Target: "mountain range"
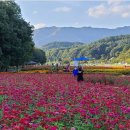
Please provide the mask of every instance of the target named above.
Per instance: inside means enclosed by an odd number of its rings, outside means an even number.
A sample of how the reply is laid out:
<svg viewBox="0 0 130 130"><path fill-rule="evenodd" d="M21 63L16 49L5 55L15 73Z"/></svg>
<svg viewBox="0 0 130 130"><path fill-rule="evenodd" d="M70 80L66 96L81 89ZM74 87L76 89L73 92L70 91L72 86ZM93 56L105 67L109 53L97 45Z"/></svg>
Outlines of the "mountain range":
<svg viewBox="0 0 130 130"><path fill-rule="evenodd" d="M130 26L119 27L114 29L102 28L84 27L79 28L73 27L58 27L52 26L54 27L46 27L34 30L33 39L34 42L37 47L42 47L44 45L48 44L48 43L57 41L60 42L75 42L88 43L107 37L112 36L116 36L121 35L130 34Z"/></svg>

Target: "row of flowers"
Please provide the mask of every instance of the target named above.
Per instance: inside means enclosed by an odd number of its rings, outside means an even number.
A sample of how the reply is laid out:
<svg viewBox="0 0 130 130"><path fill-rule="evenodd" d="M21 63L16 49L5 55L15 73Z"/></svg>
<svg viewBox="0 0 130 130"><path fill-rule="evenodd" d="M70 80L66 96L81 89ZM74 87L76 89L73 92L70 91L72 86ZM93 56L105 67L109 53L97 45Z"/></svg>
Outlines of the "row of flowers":
<svg viewBox="0 0 130 130"><path fill-rule="evenodd" d="M130 73L130 68L126 69L127 68L123 69L97 69L93 68L95 69L90 68L92 69L88 68L83 68L85 74L86 73L102 73L113 74L117 74L122 75L120 74L125 75L129 75ZM42 69L34 69L30 70L21 71L18 73L51 73L55 72L62 73L66 73L64 70L60 69L57 71L53 71L49 69L48 70L44 69L46 70ZM67 73L72 73L72 68L71 70Z"/></svg>
<svg viewBox="0 0 130 130"><path fill-rule="evenodd" d="M98 130L98 129L111 130L117 129L122 130L129 130L130 128L130 84L123 85L122 82L126 81L130 82L130 77L112 77L109 75L84 75L85 81L80 83L71 75L61 74L42 74L38 73L32 74L25 74L17 73L15 74L0 74L0 127L3 130L21 130L32 129L37 130L41 129L50 130L63 130L76 129L83 130L87 129ZM113 84L102 82L98 82L99 80L106 81L107 77L116 80ZM97 79L97 81L93 83L93 79Z"/></svg>
<svg viewBox="0 0 130 130"><path fill-rule="evenodd" d="M127 69L130 69L130 66L123 65L121 66L85 66L82 68L87 69L125 69L123 68ZM51 69L52 66L50 65L45 65L37 66L33 65L31 66L26 66L22 69L25 70L29 70L32 69L30 70L35 69ZM60 70L61 69L65 67L67 66L59 66ZM71 69L75 68L73 67L75 66L70 66Z"/></svg>

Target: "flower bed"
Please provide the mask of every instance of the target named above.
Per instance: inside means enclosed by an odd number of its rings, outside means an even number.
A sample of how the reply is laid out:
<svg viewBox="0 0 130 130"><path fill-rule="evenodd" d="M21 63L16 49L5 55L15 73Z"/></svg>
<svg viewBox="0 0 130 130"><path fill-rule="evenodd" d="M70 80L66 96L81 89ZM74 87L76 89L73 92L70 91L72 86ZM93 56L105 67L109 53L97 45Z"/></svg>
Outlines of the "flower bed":
<svg viewBox="0 0 130 130"><path fill-rule="evenodd" d="M106 74L104 73L110 74L125 75L130 75L130 67L128 66L85 66L83 67L84 73L91 73L89 74L94 73L102 73ZM53 72L51 68L51 66L30 66L32 67L27 67L23 69L22 68L22 72L29 73L55 73L55 72L57 73L56 69L54 72ZM64 72L63 68L66 66L60 66L58 69L58 73L68 73L70 74L74 68L72 65L70 68L70 72Z"/></svg>
<svg viewBox="0 0 130 130"><path fill-rule="evenodd" d="M15 130L24 130L28 129L41 130L43 129L48 130L68 130L72 129L85 130L89 129L94 130L102 129L103 130L113 130L117 129L124 130L129 130L130 128L130 94L130 76L119 77L108 75L99 75L95 74L89 75L84 75L85 81L80 83L77 82L75 78L71 75L67 74L39 74L41 73L25 74L17 73L15 74L0 74L0 127L2 130L6 130L10 129ZM113 79L114 82L109 82ZM124 83L127 81L127 84ZM93 80L96 79L96 81Z"/></svg>

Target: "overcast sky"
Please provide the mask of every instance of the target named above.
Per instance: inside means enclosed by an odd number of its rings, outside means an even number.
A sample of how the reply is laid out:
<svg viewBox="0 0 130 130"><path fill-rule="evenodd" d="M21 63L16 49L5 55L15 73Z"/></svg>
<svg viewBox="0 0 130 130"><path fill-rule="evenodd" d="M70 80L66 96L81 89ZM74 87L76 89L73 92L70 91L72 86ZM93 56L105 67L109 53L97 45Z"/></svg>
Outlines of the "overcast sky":
<svg viewBox="0 0 130 130"><path fill-rule="evenodd" d="M125 26L130 26L130 0L94 0L96 1L92 0L87 1L81 0L66 1L62 0L57 1L53 0L45 0L47 1L42 0L38 1L39 0L16 0L16 3L20 6L22 13L23 18L28 22L29 22L37 28L54 26L63 27L80 27L87 26L85 27L91 26L92 27L113 28Z"/></svg>

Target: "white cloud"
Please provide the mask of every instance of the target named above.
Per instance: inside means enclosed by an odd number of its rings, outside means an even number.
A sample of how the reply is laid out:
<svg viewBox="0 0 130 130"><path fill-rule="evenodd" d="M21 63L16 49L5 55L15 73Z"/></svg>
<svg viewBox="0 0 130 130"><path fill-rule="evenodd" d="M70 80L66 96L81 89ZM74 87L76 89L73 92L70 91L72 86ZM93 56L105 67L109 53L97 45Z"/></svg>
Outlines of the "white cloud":
<svg viewBox="0 0 130 130"><path fill-rule="evenodd" d="M87 12L89 16L99 18L97 17L112 15L114 16L117 15L123 18L125 18L130 17L130 4L127 3L127 5L124 1L123 3L122 0L118 0L112 1L113 0L108 0L107 4L101 4L92 8L89 8Z"/></svg>
<svg viewBox="0 0 130 130"><path fill-rule="evenodd" d="M55 10L55 12L70 12L72 9L68 7L57 7Z"/></svg>
<svg viewBox="0 0 130 130"><path fill-rule="evenodd" d="M114 6L110 8L110 12L116 15L118 15L122 17L123 18L125 18L130 17L130 5L117 5L119 6Z"/></svg>
<svg viewBox="0 0 130 130"><path fill-rule="evenodd" d="M124 12L123 14L122 12L122 17L126 18L130 16L130 14L128 12Z"/></svg>
<svg viewBox="0 0 130 130"><path fill-rule="evenodd" d="M37 29L41 28L46 27L46 24L42 23L39 23L34 25L35 29Z"/></svg>
<svg viewBox="0 0 130 130"><path fill-rule="evenodd" d="M108 11L102 3L101 5L97 6L94 8L89 8L88 11L88 15L94 17L98 17L106 15L108 12Z"/></svg>
<svg viewBox="0 0 130 130"><path fill-rule="evenodd" d="M120 0L107 0L109 6L110 5L118 5L122 3L124 1Z"/></svg>
<svg viewBox="0 0 130 130"><path fill-rule="evenodd" d="M114 6L109 9L110 11L111 12L115 14L120 14L122 9L123 9L122 6Z"/></svg>

